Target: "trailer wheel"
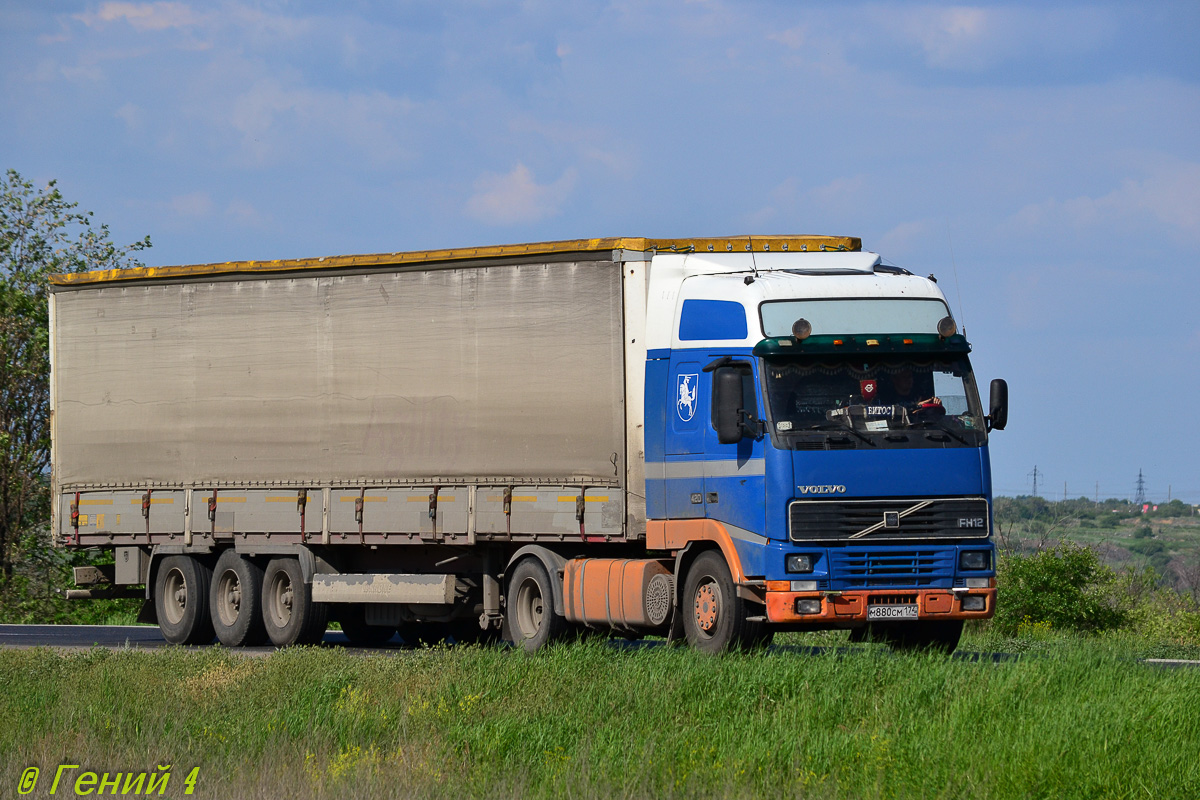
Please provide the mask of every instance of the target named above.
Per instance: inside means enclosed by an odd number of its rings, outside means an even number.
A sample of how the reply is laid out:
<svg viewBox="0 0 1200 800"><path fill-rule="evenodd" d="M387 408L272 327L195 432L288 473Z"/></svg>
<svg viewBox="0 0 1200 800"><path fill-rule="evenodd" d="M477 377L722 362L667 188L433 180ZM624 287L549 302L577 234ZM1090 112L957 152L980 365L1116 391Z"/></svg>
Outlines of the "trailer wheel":
<svg viewBox="0 0 1200 800"><path fill-rule="evenodd" d="M519 562L511 575L508 585L506 612L507 628L513 644L531 653L551 642L563 638L569 629L567 621L556 613L553 606L553 589L550 577L539 559L529 557Z"/></svg>
<svg viewBox="0 0 1200 800"><path fill-rule="evenodd" d="M214 569L209 601L213 626L219 641L227 647L256 646L264 644L268 639L261 611L263 571L258 565L228 548L222 553Z"/></svg>
<svg viewBox="0 0 1200 800"><path fill-rule="evenodd" d="M311 586L305 584L298 558L282 557L270 560L265 572L262 593L262 605L264 622L269 639L277 646L282 647L294 644L317 644L323 639L328 618L328 607L322 603L314 603L311 598Z"/></svg>
<svg viewBox="0 0 1200 800"><path fill-rule="evenodd" d="M770 643L771 632L760 623L748 621L750 604L738 597L729 569L720 553L715 551L705 551L698 556L688 570L681 602L684 631L688 642L693 648L706 653L718 653L733 649L742 650Z"/></svg>
<svg viewBox="0 0 1200 800"><path fill-rule="evenodd" d="M171 644L206 644L212 642L214 631L209 612L209 592L212 572L208 567L193 557L184 555L173 555L163 559L157 570L154 595L160 629L164 638Z"/></svg>
<svg viewBox="0 0 1200 800"><path fill-rule="evenodd" d="M396 634L396 627L371 625L366 622L365 607L361 604L350 604L342 606L337 613L337 619L344 633L351 645L362 647L372 647L384 644L391 640Z"/></svg>

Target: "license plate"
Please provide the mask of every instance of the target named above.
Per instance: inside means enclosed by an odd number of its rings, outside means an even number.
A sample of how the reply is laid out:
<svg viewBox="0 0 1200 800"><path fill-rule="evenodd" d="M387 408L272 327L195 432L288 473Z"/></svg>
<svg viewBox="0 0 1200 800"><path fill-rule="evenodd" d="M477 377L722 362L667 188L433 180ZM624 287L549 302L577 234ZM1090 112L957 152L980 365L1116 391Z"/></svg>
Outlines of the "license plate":
<svg viewBox="0 0 1200 800"><path fill-rule="evenodd" d="M906 604L904 605L875 605L868 608L867 618L871 620L918 620L918 607L914 604Z"/></svg>

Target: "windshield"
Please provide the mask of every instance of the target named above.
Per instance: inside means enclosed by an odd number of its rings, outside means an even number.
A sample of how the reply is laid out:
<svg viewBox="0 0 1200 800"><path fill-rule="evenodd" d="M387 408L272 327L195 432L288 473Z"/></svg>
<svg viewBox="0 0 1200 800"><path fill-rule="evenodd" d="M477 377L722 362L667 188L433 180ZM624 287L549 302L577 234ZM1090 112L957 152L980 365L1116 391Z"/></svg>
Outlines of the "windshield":
<svg viewBox="0 0 1200 800"><path fill-rule="evenodd" d="M981 446L985 437L984 419L968 360L963 355L935 356L869 358L858 356L832 360L766 358L764 375L771 430L780 446L795 447L798 442L812 444L835 438L856 447L873 446L941 447L952 446Z"/></svg>
<svg viewBox="0 0 1200 800"><path fill-rule="evenodd" d="M794 322L802 317L809 321L815 334L835 334L937 332L938 321L951 313L943 300L928 298L866 298L849 299L817 299L772 301L764 302L759 309L765 337L790 336Z"/></svg>

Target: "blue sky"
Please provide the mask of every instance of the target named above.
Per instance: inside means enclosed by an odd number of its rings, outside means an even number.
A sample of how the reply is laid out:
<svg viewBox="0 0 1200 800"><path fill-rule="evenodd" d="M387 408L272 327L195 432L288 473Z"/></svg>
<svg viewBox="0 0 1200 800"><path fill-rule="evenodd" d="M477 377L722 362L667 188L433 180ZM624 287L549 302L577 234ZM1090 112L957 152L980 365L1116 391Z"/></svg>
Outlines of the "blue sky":
<svg viewBox="0 0 1200 800"><path fill-rule="evenodd" d="M0 165L41 183L55 177L65 194L110 224L119 242L151 235L150 265L279 258L614 235L659 237L781 233L853 234L892 263L938 276L973 344L980 383L1004 376L1013 394L1009 429L991 440L997 492L1028 493L1035 464L1042 494L1129 497L1142 468L1151 500L1200 499L1200 3L1001 3L974 4L735 2L17 2L0 3Z"/></svg>

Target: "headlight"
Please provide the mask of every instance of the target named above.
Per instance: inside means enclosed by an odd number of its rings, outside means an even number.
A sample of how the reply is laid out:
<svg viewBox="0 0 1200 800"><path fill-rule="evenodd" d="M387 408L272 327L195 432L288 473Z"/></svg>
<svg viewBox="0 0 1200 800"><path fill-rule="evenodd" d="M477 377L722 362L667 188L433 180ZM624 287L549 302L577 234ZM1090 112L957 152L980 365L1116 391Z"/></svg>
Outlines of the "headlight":
<svg viewBox="0 0 1200 800"><path fill-rule="evenodd" d="M793 554L786 557L786 572L791 573L808 573L813 571L813 557L809 554Z"/></svg>
<svg viewBox="0 0 1200 800"><path fill-rule="evenodd" d="M964 570L981 570L988 569L990 565L990 551L964 551L960 553L959 564L959 569Z"/></svg>

